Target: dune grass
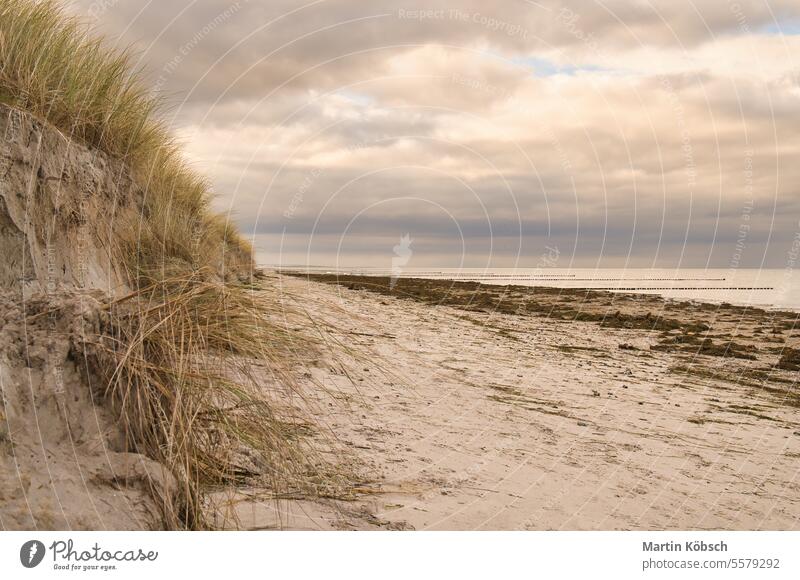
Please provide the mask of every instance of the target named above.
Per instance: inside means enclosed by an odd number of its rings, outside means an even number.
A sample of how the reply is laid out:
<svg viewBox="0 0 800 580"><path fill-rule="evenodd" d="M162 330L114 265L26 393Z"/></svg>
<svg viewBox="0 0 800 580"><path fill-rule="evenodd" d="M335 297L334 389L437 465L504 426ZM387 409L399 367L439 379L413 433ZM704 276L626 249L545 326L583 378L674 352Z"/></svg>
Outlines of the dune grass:
<svg viewBox="0 0 800 580"><path fill-rule="evenodd" d="M193 273L164 280L111 303L101 336L83 347L83 352L94 365L93 374L103 378L105 399L118 411L130 448L147 453L168 467L180 485L176 499L163 494L163 512L169 527L208 528L212 523L203 508L203 488L259 480L278 493L287 489L313 491L307 479L314 470L318 456L304 438L297 437L298 424L303 421L286 401L292 397L294 382L284 361L293 360L298 350L309 353L308 339L266 319L265 315L286 309L274 303L275 295Z"/></svg>
<svg viewBox="0 0 800 580"><path fill-rule="evenodd" d="M311 449L297 435L279 394L292 387L291 367L310 342L270 321L282 314L283 304L268 288L253 289L253 250L226 217L212 213L209 183L188 166L160 116L162 101L151 93L142 71L135 69L131 52L111 49L78 19L66 15L59 3L49 0L0 0L0 102L27 112L56 127L65 136L124 162L141 191L141 215L117 224L112 250L127 278L130 294L111 302L99 335L87 338L81 346L95 376L101 377L106 401L117 413L131 450L143 452L167 465L177 480L178 494L160 491L166 527L199 529L212 525L204 509L203 490L253 477L276 488L301 485L309 473ZM273 389L264 389L264 381L273 383Z"/></svg>
<svg viewBox="0 0 800 580"><path fill-rule="evenodd" d="M208 266L225 275L242 275L252 269L252 247L224 217L210 211L211 194L208 182L183 160L179 146L160 117L165 103L148 87L145 72L136 68L132 52L109 49L80 19L66 15L59 3L51 0L0 0L0 101L31 113L55 126L68 137L100 150L114 158L124 160L136 181L145 190L143 215L137 224L129 224L129 236L120 236L121 256L133 283L149 283L166 275Z"/></svg>

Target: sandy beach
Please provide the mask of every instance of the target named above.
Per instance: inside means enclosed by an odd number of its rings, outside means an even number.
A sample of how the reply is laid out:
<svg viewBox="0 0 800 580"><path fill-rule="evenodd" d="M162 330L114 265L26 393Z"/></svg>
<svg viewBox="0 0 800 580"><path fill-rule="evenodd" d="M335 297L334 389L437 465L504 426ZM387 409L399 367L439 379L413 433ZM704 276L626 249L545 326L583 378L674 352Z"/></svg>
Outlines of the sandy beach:
<svg viewBox="0 0 800 580"><path fill-rule="evenodd" d="M391 290L386 279L316 277L315 281L282 275L274 279L288 294L301 297L310 315L334 324L338 338L360 355L321 362L307 374L331 389L316 399L320 423L335 433L341 447L337 461L359 472L364 482L348 501L295 499L282 502L279 514L271 501L238 498L236 512L244 528L469 530L796 529L800 526L800 432L797 372L777 366L800 340L792 314L724 306L667 302L655 296L505 287L438 281L402 280Z"/></svg>

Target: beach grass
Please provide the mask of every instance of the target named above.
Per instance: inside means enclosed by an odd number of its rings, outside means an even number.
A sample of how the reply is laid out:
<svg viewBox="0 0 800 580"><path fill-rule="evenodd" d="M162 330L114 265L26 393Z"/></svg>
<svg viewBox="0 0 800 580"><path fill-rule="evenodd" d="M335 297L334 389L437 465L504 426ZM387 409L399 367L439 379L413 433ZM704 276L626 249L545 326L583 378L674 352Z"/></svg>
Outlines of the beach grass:
<svg viewBox="0 0 800 580"><path fill-rule="evenodd" d="M212 194L207 180L190 167L181 154L181 148L161 118L166 106L163 99L151 90L144 71L137 67L132 51L111 49L80 19L66 14L57 1L0 0L0 101L28 112L56 127L66 136L125 161L137 183L145 190L143 216L119 237L120 256L133 282L146 284L177 272L209 266L228 277L252 270L252 248L225 216L214 214L210 208Z"/></svg>
<svg viewBox="0 0 800 580"><path fill-rule="evenodd" d="M278 398L304 395L292 391L294 382L285 361L295 359L297 351L308 352L308 338L267 320L268 313L285 312L285 305L274 304L274 293L254 291L240 284L227 284L211 276L190 275L164 280L113 302L100 338L82 349L94 366L93 375L102 377L105 397L117 411L127 437L128 448L139 449L168 467L180 486L176 498L163 497L163 511L170 527L208 528L212 523L203 508L203 489L261 479L275 491L306 489L306 476L315 469L315 451L303 437L296 437L299 418Z"/></svg>
<svg viewBox="0 0 800 580"><path fill-rule="evenodd" d="M310 341L272 321L285 315L285 305L274 289L253 283L253 248L226 217L211 211L212 192L206 179L188 166L162 118L164 102L150 91L144 72L135 66L132 51L112 49L78 18L67 15L59 3L49 0L0 0L0 102L28 113L58 129L65 136L123 162L143 193L141 216L117 223L111 251L127 279L130 293L109 303L108 314L99 335L85 338L83 349L94 376L101 376L104 398L117 414L131 450L142 452L167 465L177 481L177 493L155 490L161 495L165 527L198 529L211 526L212 517L205 513L203 490L255 478L277 489L290 485L296 490L308 478L311 449L295 434L290 413L278 413L279 394L293 387L291 368L308 352ZM271 391L263 387L266 380L280 387Z"/></svg>

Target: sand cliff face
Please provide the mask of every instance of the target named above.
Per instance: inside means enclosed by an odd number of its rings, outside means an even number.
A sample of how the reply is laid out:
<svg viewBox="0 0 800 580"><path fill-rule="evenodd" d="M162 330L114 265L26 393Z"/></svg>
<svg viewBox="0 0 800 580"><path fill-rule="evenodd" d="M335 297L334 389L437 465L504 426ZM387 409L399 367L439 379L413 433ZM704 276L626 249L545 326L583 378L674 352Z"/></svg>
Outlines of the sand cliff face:
<svg viewBox="0 0 800 580"><path fill-rule="evenodd" d="M103 315L101 295L63 295L58 300L39 295L21 303L15 295L0 294L0 388L3 394L0 409L0 527L6 529L146 529L160 526L160 514L151 492L151 486L171 485L171 478L160 465L140 454L129 452L114 417L102 403L102 385L93 380L93 373L88 372L84 341L95 333Z"/></svg>
<svg viewBox="0 0 800 580"><path fill-rule="evenodd" d="M152 489L171 485L171 476L158 464L124 447L124 436L102 399L104 385L93 379L85 342L99 331L108 298L127 290L122 271L116 267L111 244L117 223L140 212L142 194L128 176L124 164L67 139L55 129L24 113L0 104L0 334L0 529L143 529L162 526Z"/></svg>
<svg viewBox="0 0 800 580"><path fill-rule="evenodd" d="M29 293L38 291L53 292L60 288L94 288L114 292L124 289L124 276L114 261L111 241L118 221L139 215L143 194L130 178L124 164L68 139L56 129L19 110L0 104L0 246L0 252L4 258L0 266L0 288L22 289Z"/></svg>

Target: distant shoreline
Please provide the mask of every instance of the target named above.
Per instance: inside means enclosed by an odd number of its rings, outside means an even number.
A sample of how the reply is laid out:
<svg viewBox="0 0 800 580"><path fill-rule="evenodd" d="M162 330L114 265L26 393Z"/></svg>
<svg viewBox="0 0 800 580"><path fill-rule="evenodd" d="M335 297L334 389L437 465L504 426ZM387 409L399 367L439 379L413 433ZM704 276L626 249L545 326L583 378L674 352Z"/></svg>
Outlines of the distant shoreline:
<svg viewBox="0 0 800 580"><path fill-rule="evenodd" d="M782 308L772 308L759 305L736 304L723 301L714 301L695 299L683 299L663 296L657 293L641 292L633 292L629 287L610 289L601 288L561 287L549 286L487 283L473 280L455 280L447 278L435 278L403 276L395 279L400 288L406 285L418 286L422 284L430 288L450 288L461 291L467 290L475 292L482 291L494 293L497 288L504 289L508 292L568 296L589 296L600 297L617 296L616 300L632 300L646 303L654 310L658 305L690 309L700 308L704 310L722 309L730 311L757 312L795 320L800 317L800 312ZM358 275L331 273L312 273L300 270L282 269L280 273L297 277L307 277L312 280L329 283L356 282L366 288L383 294L392 277L384 275Z"/></svg>
<svg viewBox="0 0 800 580"><path fill-rule="evenodd" d="M556 268L436 269L421 269L404 269L397 277L476 282L492 285L549 287L583 291L587 290L654 295L670 300L757 307L767 310L800 312L800 288L782 269L742 269L732 272L727 269L639 269L635 268L617 269ZM294 267L272 267L273 271L289 273L330 274L381 277L393 276L389 270L376 268Z"/></svg>

